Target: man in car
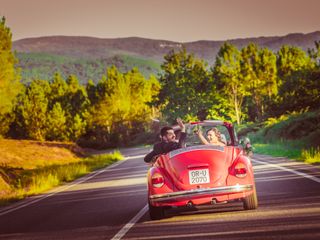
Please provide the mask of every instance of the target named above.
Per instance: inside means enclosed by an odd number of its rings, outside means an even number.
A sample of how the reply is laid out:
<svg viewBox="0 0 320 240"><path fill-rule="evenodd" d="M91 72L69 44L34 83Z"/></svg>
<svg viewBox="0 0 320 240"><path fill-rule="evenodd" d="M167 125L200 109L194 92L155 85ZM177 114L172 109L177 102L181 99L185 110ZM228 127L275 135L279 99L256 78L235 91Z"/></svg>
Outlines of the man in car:
<svg viewBox="0 0 320 240"><path fill-rule="evenodd" d="M178 125L179 125L181 130L180 137L178 143L176 140L176 136L174 132L173 128L172 128L168 126L163 127L160 132L161 138L161 142L157 143L153 146L153 150L145 156L144 161L148 163L152 161L154 157L160 154L165 154L173 150L183 147L186 139L185 126L180 118L178 118L177 121Z"/></svg>

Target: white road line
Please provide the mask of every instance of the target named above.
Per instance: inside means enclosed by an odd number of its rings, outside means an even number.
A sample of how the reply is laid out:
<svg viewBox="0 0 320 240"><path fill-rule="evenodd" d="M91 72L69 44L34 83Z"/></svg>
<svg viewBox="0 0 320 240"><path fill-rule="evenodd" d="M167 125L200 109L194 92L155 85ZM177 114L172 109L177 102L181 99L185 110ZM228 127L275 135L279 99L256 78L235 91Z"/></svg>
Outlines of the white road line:
<svg viewBox="0 0 320 240"><path fill-rule="evenodd" d="M59 188L55 191L51 193L47 194L43 196L27 202L20 205L6 208L3 210L1 211L0 209L0 216L2 216L6 214L17 210L33 204L52 196L56 194L64 191L71 188L88 180L100 174L118 166L127 160L130 159L135 158L133 157L127 157L123 160L121 160L101 170L96 171L92 172L89 176L75 180L73 184L65 186L66 187L57 187Z"/></svg>
<svg viewBox="0 0 320 240"><path fill-rule="evenodd" d="M139 213L135 216L121 229L120 230L111 240L120 240L134 225L147 211L148 209L148 205L146 205L138 212Z"/></svg>
<svg viewBox="0 0 320 240"><path fill-rule="evenodd" d="M144 155L140 155L130 156L126 157L126 161L128 159L134 159L141 158L145 157L145 153Z"/></svg>
<svg viewBox="0 0 320 240"><path fill-rule="evenodd" d="M297 175L302 176L309 179L314 181L318 183L320 183L320 179L311 175L294 170L281 166L275 164L263 162L258 160L252 159L252 161L258 163L271 166L272 167L276 168L293 173Z"/></svg>

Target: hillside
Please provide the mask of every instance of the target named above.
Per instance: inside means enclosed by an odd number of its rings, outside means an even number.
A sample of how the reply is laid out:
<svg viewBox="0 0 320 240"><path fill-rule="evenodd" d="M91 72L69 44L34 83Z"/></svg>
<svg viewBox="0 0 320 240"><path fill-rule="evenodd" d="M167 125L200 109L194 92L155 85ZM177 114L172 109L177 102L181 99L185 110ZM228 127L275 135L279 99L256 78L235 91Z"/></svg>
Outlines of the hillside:
<svg viewBox="0 0 320 240"><path fill-rule="evenodd" d="M162 61L165 54L172 49L180 49L183 45L189 51L209 62L213 60L217 52L224 41L201 41L181 43L164 40L157 40L133 37L129 38L106 39L87 37L51 36L53 37L44 37L23 39L13 42L13 49L19 52L29 53L42 52L59 55L81 58L97 59L101 58L106 59L118 55L125 55L136 56ZM253 42L263 47L267 47L273 50L278 50L283 44L298 46L305 50L314 46L314 41L320 40L320 31L306 34L295 33L284 36L235 39L226 40L240 48L251 42Z"/></svg>
<svg viewBox="0 0 320 240"><path fill-rule="evenodd" d="M160 70L160 63L154 61L139 57L127 55L116 55L112 57L104 59L80 58L69 56L46 53L21 53L23 52L15 54L19 60L19 63L18 67L21 68L22 81L26 83L30 82L33 79L44 79L51 80L55 72L60 72L65 79L72 74L76 75L81 83L84 84L90 79L97 83L106 72L106 67L114 65L122 72L126 72L130 70L134 67L137 67L142 74L148 79L151 74L156 75Z"/></svg>
<svg viewBox="0 0 320 240"><path fill-rule="evenodd" d="M55 71L61 72L63 76L67 76L72 73L78 76L82 82L87 82L88 78L96 82L100 79L107 66L115 65L122 71L126 71L135 66L147 77L151 74L158 75L164 55L173 49L179 50L184 46L187 51L206 61L211 65L214 61L216 55L224 41L199 41L182 43L164 40L157 40L134 37L129 38L107 39L88 37L50 36L52 37L44 37L23 39L13 42L13 48L17 53L20 64L17 66L21 67L23 79L28 82L30 78L39 78L50 79ZM320 31L311 33L305 34L296 33L283 36L236 39L226 40L239 48L239 49L247 45L251 42L255 43L262 47L266 47L276 52L283 45L290 45L297 46L305 50L314 47L314 42L320 40Z"/></svg>

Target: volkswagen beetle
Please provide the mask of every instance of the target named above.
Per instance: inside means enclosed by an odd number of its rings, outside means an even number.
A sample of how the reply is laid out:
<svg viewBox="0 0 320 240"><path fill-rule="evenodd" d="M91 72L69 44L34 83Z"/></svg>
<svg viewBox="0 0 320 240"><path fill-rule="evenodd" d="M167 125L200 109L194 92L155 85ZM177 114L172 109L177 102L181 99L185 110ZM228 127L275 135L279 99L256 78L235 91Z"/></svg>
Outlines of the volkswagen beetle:
<svg viewBox="0 0 320 240"><path fill-rule="evenodd" d="M149 213L152 220L164 218L165 214L165 209L172 207L189 206L194 206L221 203L226 203L239 200L243 202L244 209L248 210L257 208L258 202L252 165L250 158L245 153L241 145L239 145L236 133L232 124L227 122L212 120L204 120L206 121L194 122L186 124L187 139L184 147L159 156L156 159L147 174L148 184L148 193ZM214 127L221 133L221 138L225 145L203 144L196 133L199 129L203 132Z"/></svg>

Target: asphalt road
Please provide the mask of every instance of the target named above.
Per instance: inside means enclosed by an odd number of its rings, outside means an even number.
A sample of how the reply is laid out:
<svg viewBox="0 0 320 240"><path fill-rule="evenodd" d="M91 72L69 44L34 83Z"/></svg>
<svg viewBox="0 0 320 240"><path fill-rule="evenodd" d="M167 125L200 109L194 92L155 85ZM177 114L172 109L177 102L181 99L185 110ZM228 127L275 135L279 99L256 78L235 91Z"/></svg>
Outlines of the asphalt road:
<svg viewBox="0 0 320 240"><path fill-rule="evenodd" d="M24 200L5 208L0 209L0 239L304 239L320 239L320 168L278 158L256 155L253 160L259 204L258 210L244 211L241 203L214 206L193 211L183 211L174 209L167 213L167 218L157 221L150 221L146 207L147 201L146 173L148 166L141 160L148 149L133 148L121 151L128 159L110 167L91 174L74 182L56 189L46 194Z"/></svg>

